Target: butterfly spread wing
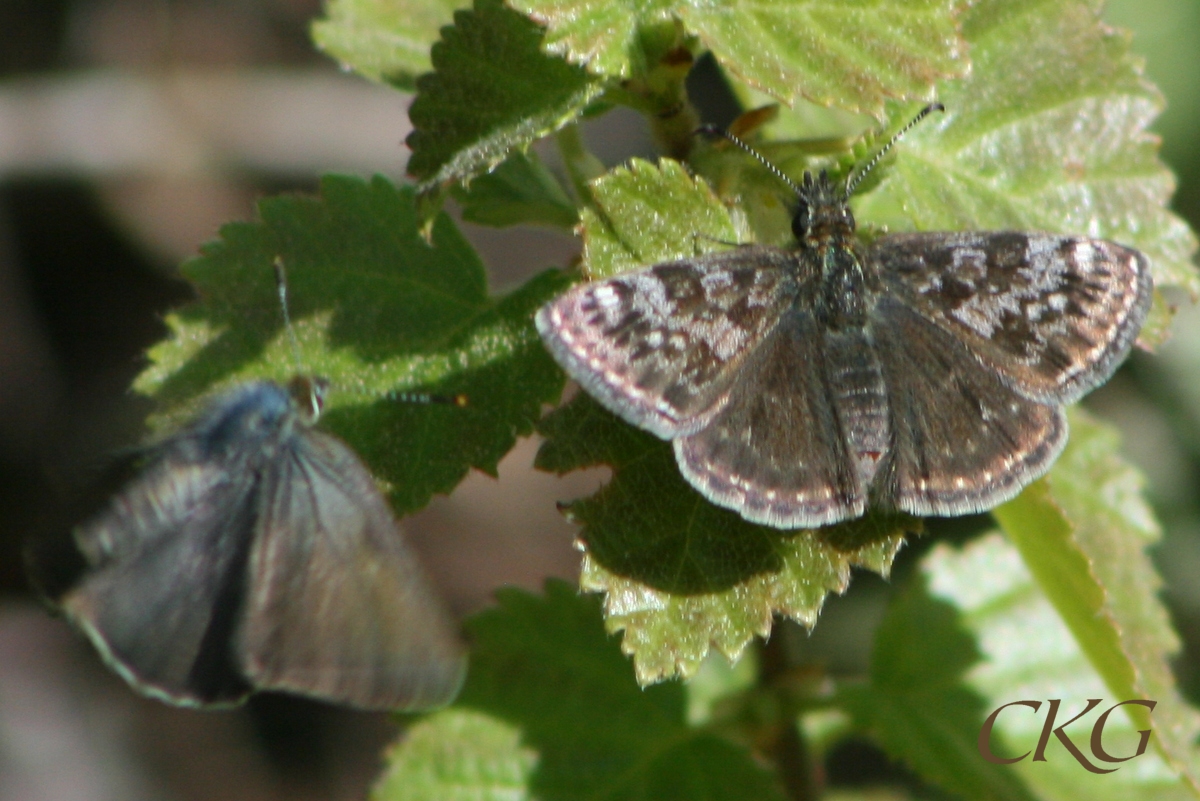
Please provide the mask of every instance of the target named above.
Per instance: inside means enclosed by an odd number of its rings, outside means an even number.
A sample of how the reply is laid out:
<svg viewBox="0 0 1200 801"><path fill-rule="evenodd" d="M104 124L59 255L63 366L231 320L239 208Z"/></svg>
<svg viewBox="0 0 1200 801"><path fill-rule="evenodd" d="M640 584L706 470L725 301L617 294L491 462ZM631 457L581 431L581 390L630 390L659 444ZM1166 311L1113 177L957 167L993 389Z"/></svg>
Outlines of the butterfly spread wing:
<svg viewBox="0 0 1200 801"><path fill-rule="evenodd" d="M1051 403L1070 403L1107 379L1129 352L1151 303L1152 285L1147 259L1137 251L1103 240L1023 232L963 232L950 234L900 234L883 237L871 247L868 257L880 272L889 293L966 344L976 359L997 372L1009 386L1030 399Z"/></svg>
<svg viewBox="0 0 1200 801"><path fill-rule="evenodd" d="M796 290L786 268L790 255L777 249L747 246L686 261L672 262L606 280L580 285L539 310L536 321L540 334L557 361L594 397L619 416L667 440L700 430L724 406L741 364L775 325Z"/></svg>
<svg viewBox="0 0 1200 801"><path fill-rule="evenodd" d="M100 516L76 530L75 539L89 566L85 578L59 601L66 613L87 634L110 665L142 692L174 703L199 704L236 701L251 690L229 658L228 638L235 625L242 590L241 575L254 522L256 481L230 481L230 465L194 458L187 444L168 443L138 479L119 494Z"/></svg>
<svg viewBox="0 0 1200 801"><path fill-rule="evenodd" d="M257 687L290 691L365 708L386 709L418 709L444 704L454 697L464 677L465 656L452 621L439 604L372 477L349 448L334 438L316 431L299 431L288 441L285 453L271 463L260 496L259 524L249 566L249 589L237 644L243 671Z"/></svg>
<svg viewBox="0 0 1200 801"><path fill-rule="evenodd" d="M885 286L872 313L872 333L886 374L895 442L875 490L882 502L918 514L954 515L987 509L1014 496L1023 486L1046 471L1065 443L1066 425L1060 405L1072 401L1108 378L1130 349L1148 310L1152 289L1148 263L1140 253L1106 241L1045 234L1014 232L966 232L951 234L902 234L880 238L867 255Z"/></svg>

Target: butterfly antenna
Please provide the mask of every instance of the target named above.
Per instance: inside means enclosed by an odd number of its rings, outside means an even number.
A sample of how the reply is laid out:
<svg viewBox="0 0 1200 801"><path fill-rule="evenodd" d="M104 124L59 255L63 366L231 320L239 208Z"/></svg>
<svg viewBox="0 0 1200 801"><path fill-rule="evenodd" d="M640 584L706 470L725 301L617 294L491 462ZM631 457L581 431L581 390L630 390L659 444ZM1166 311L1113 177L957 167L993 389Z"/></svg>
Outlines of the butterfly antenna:
<svg viewBox="0 0 1200 801"><path fill-rule="evenodd" d="M934 111L944 111L945 107L941 103L935 102L926 106L909 122L895 134L889 140L877 153L852 175L848 178L844 197L847 201L861 182L866 176L898 141L912 128Z"/></svg>
<svg viewBox="0 0 1200 801"><path fill-rule="evenodd" d="M775 165L764 156L737 136L725 129L711 124L706 124L696 129L695 134L700 134L721 137L729 141L753 157L796 194L800 194L801 188Z"/></svg>
<svg viewBox="0 0 1200 801"><path fill-rule="evenodd" d="M277 257L273 264L276 277L277 289L284 323L290 342L296 364L296 374L301 374L303 370L299 344L291 322L287 297L287 283L285 267L281 258Z"/></svg>
<svg viewBox="0 0 1200 801"><path fill-rule="evenodd" d="M308 413L314 423L323 411L324 401L328 386L328 380L305 375L298 339L292 325L287 297L287 284L286 271L281 257L277 257L273 264L276 277L277 288L284 324L288 335L296 367L296 373L289 385L289 390L294 400L298 403L308 405Z"/></svg>
<svg viewBox="0 0 1200 801"><path fill-rule="evenodd" d="M468 405L468 397L464 394L456 394L452 395L429 393L397 392L391 392L386 395L388 399L404 403L443 405L451 405L459 407L464 407Z"/></svg>
<svg viewBox="0 0 1200 801"><path fill-rule="evenodd" d="M284 322L295 358L298 377L303 373L303 369L299 343L290 319L287 291L286 271L281 258L276 258L273 265L275 270L278 294ZM448 405L464 407L469 403L466 394L448 395L444 394L397 392L390 392L385 395L388 399L406 403ZM314 408L318 408L319 400L314 398L313 403Z"/></svg>

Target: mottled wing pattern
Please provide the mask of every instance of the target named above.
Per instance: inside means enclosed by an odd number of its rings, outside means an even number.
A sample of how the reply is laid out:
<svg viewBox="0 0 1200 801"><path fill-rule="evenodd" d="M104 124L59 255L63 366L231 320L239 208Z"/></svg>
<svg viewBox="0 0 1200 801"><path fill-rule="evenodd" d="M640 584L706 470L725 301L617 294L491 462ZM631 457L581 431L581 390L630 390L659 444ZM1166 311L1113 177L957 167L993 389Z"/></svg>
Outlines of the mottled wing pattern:
<svg viewBox="0 0 1200 801"><path fill-rule="evenodd" d="M825 375L825 335L812 313L796 310L785 315L773 331L746 360L729 394L729 401L705 429L674 441L680 471L703 495L715 503L733 509L750 521L784 528L817 526L863 514L867 496L858 483Z"/></svg>
<svg viewBox="0 0 1200 801"><path fill-rule="evenodd" d="M799 289L787 268L796 257L780 249L745 246L691 260L661 264L648 269L576 287L541 309L536 319L539 332L558 362L593 396L622 418L667 440L702 429L723 406L741 364L770 331Z"/></svg>
<svg viewBox="0 0 1200 801"><path fill-rule="evenodd" d="M285 453L270 464L260 497L259 527L249 566L249 589L236 646L244 672L258 688L288 691L373 709L416 709L446 704L457 693L465 673L465 652L455 633L456 627L438 601L370 474L348 447L332 437L312 430L298 432L287 442Z"/></svg>
<svg viewBox="0 0 1200 801"><path fill-rule="evenodd" d="M99 516L76 530L75 539L90 568L82 582L59 601L65 612L89 636L110 666L143 692L178 704L201 704L237 701L251 690L229 659L227 645L242 588L242 569L254 521L256 482L229 482L230 465L197 459L191 442L184 438L163 445L152 465Z"/></svg>
<svg viewBox="0 0 1200 801"><path fill-rule="evenodd" d="M1044 473L1065 445L1067 426L1061 407L1034 402L1015 392L993 371L984 365L952 334L893 298L882 298L872 312L871 327L889 397L893 443L877 474L872 493L872 503L918 515L958 515L985 510L1015 496L1025 484Z"/></svg>
<svg viewBox="0 0 1200 801"><path fill-rule="evenodd" d="M1023 232L904 233L882 237L872 245L866 257L882 275L887 291L962 340L978 358L1001 374L1013 388L1030 398L1057 403L1072 402L1108 378L1130 350L1151 303L1152 285L1147 259L1138 252L1104 240Z"/></svg>

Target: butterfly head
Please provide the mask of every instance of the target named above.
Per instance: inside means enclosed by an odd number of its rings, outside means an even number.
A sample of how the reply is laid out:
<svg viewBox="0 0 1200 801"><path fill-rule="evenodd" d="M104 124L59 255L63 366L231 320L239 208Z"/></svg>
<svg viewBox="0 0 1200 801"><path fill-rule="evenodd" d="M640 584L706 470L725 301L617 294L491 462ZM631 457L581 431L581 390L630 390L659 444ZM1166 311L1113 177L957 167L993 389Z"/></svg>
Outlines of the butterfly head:
<svg viewBox="0 0 1200 801"><path fill-rule="evenodd" d="M848 203L856 188L904 134L933 111L944 111L944 106L936 102L928 105L897 133L867 162L849 177L844 188L835 187L824 169L814 178L812 173L806 172L801 183L797 184L759 152L729 131L713 125L700 126L697 133L724 138L752 156L795 193L796 206L792 219L792 231L801 248L808 249L847 242L853 238L856 224Z"/></svg>
<svg viewBox="0 0 1200 801"><path fill-rule="evenodd" d="M310 425L316 422L323 410L325 399L330 382L325 378L297 375L288 383L288 391L302 419Z"/></svg>
<svg viewBox="0 0 1200 801"><path fill-rule="evenodd" d="M806 172L797 191L797 200L792 219L792 231L798 242L804 248L816 247L822 244L851 238L855 230L855 220L842 191L835 187L823 169L815 179L811 173Z"/></svg>

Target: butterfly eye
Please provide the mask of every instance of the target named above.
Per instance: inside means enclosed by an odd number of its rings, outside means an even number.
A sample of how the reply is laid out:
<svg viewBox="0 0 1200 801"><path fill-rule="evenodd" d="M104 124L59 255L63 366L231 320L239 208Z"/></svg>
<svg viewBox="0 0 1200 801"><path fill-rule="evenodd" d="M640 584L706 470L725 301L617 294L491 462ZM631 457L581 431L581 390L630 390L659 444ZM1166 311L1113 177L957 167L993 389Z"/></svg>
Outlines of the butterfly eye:
<svg viewBox="0 0 1200 801"><path fill-rule="evenodd" d="M791 226L793 234L797 240L803 240L809 232L811 225L811 221L810 208L807 202L801 200L798 204L793 216Z"/></svg>
<svg viewBox="0 0 1200 801"><path fill-rule="evenodd" d="M301 375L297 375L288 383L288 391L297 408L300 409L307 422L312 423L318 419L323 410L325 398L329 383L327 379Z"/></svg>
<svg viewBox="0 0 1200 801"><path fill-rule="evenodd" d="M856 226L855 219L852 212L848 206L843 206L841 209L842 222L848 230L853 231Z"/></svg>

